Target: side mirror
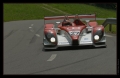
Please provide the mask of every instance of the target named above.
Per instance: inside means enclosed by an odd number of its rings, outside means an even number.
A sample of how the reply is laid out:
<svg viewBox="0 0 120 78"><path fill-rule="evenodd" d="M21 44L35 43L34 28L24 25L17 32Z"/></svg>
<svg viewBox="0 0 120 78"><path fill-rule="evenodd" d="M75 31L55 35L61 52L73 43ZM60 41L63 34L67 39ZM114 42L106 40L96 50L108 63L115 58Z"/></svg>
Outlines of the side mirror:
<svg viewBox="0 0 120 78"><path fill-rule="evenodd" d="M89 24L88 24L90 20L85 20L87 24L85 25L89 26Z"/></svg>
<svg viewBox="0 0 120 78"><path fill-rule="evenodd" d="M56 24L59 24L61 22L56 22Z"/></svg>
<svg viewBox="0 0 120 78"><path fill-rule="evenodd" d="M88 23L90 20L84 20Z"/></svg>
<svg viewBox="0 0 120 78"><path fill-rule="evenodd" d="M57 28L58 24L60 24L60 22L56 22L55 28Z"/></svg>

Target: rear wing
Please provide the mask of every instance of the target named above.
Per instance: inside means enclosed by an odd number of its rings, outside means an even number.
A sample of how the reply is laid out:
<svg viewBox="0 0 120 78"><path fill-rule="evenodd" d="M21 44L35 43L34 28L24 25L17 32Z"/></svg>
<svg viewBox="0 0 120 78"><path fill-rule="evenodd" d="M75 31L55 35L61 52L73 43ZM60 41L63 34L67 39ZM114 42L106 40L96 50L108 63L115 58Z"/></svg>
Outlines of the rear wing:
<svg viewBox="0 0 120 78"><path fill-rule="evenodd" d="M94 14L86 14L82 15L78 15L79 18L82 19L92 19L96 20L96 15ZM51 16L49 17L44 17L44 20L51 20L64 19L66 17L64 16ZM70 19L75 18L75 15L68 15L69 20Z"/></svg>

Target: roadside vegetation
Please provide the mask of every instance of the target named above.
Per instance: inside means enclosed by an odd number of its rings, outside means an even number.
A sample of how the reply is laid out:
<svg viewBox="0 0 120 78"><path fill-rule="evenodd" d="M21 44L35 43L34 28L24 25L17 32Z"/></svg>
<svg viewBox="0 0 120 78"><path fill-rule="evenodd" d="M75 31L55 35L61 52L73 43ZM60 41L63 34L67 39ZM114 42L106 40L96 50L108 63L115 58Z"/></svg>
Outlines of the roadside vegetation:
<svg viewBox="0 0 120 78"><path fill-rule="evenodd" d="M10 21L25 20L43 19L45 15L46 16L53 16L62 15L81 14L91 14L95 13L98 19L99 18L116 18L117 16L117 11L113 9L108 9L104 8L91 5L87 4L73 3L46 3L47 4L41 3L32 3L34 4L30 3L4 3L3 6L3 21L6 22ZM116 27L117 26L113 25L112 30L113 33L116 33ZM103 23L103 20L99 20L98 23L101 24ZM107 26L106 29L106 31L108 31L108 27L110 26Z"/></svg>

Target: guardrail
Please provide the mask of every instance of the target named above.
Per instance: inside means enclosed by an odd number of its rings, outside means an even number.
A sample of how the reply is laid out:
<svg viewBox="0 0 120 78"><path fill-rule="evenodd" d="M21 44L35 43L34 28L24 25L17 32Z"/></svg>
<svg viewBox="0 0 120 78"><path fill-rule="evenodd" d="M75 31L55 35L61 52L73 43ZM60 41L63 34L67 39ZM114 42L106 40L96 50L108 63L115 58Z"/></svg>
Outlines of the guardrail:
<svg viewBox="0 0 120 78"><path fill-rule="evenodd" d="M116 25L117 21L116 18L107 18L103 23L102 25L105 27L109 24L109 31L113 30L112 29L112 24Z"/></svg>

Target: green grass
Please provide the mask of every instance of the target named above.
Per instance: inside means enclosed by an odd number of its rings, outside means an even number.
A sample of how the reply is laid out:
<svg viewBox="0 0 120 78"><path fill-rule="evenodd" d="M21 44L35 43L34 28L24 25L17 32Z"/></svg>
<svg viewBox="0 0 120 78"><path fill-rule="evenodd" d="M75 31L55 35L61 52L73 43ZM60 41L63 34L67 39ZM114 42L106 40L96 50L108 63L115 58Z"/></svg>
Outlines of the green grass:
<svg viewBox="0 0 120 78"><path fill-rule="evenodd" d="M3 9L4 18L5 23L7 21L22 20L38 19L42 19L45 17L43 16L49 15L47 16L51 16L59 14L60 13L54 13L47 10L41 7L43 5L41 4L4 4L4 8L3 6L4 10Z"/></svg>
<svg viewBox="0 0 120 78"><path fill-rule="evenodd" d="M19 4L21 3L14 4L12 3L13 4L9 3L5 3L3 6L4 21L22 20L39 19L43 19L44 16L48 16L61 15L65 15L65 13L60 12L51 8L52 7L53 7L68 13L71 14L83 14L96 13L96 16L102 18L116 17L116 11L104 9L102 8L92 6L84 4L76 4L78 3L70 4L71 3L67 4L63 3L51 4L50 3L46 5L48 6L41 4L43 3L36 4L38 3L34 4L36 3L32 4L24 3ZM42 8L43 6L56 12L56 13L50 11L43 8Z"/></svg>
<svg viewBox="0 0 120 78"><path fill-rule="evenodd" d="M5 22L10 21L23 20L27 20L42 19L45 17L43 16L49 16L62 15L66 15L67 13L72 14L85 14L96 13L97 18L112 18L110 17L116 18L117 16L117 11L113 10L104 9L102 8L89 5L84 4L72 3L74 4L67 3L69 4L65 3L46 3L48 4L37 3L31 4L33 3L15 3L17 4L13 3L4 3L3 6L3 21ZM112 32L115 33L116 33L116 27L114 24L112 27ZM109 26L106 26L105 30L109 32L108 29ZM98 20L99 24L101 24L105 21L99 21ZM56 10L57 8L59 10ZM64 12L61 12L62 10ZM56 9L54 9L55 7ZM61 11L59 11L60 9ZM45 9L46 8L48 9ZM51 10L53 11L50 11Z"/></svg>
<svg viewBox="0 0 120 78"><path fill-rule="evenodd" d="M101 18L105 18L114 17L116 18L116 15L117 11L113 10L104 9L102 8L89 5L83 4L73 3L75 4L69 3L70 4L64 3L65 4L58 3L60 4L55 4L49 3L48 5L52 6L53 7L57 8L63 11L73 14L87 14L96 13L96 16Z"/></svg>

